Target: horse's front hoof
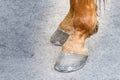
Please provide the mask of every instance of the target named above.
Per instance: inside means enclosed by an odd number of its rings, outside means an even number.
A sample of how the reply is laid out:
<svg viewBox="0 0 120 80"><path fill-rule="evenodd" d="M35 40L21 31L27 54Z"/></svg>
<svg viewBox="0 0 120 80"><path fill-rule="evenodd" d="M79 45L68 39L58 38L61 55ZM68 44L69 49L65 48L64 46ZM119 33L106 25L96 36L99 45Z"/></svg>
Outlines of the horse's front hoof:
<svg viewBox="0 0 120 80"><path fill-rule="evenodd" d="M73 54L61 52L61 54L59 58L54 67L55 69L56 70L60 72L62 72L66 73L75 71L80 69L83 68L87 60L88 56L77 54Z"/></svg>
<svg viewBox="0 0 120 80"><path fill-rule="evenodd" d="M55 45L58 46L62 46L65 42L69 36L69 34L68 33L61 30L62 29L57 29L53 34L51 37L50 42Z"/></svg>

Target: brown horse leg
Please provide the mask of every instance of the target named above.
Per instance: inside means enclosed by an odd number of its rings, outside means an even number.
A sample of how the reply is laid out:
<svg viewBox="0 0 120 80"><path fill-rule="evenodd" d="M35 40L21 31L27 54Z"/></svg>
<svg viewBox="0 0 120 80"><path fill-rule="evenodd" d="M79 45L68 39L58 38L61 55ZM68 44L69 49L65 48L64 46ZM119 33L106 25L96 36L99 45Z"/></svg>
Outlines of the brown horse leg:
<svg viewBox="0 0 120 80"><path fill-rule="evenodd" d="M62 51L60 56L56 64L55 63L55 68L57 71L64 72L70 72L75 71L83 67L84 66L86 61L88 57L88 52L85 46L85 41L88 37L96 32L97 28L97 20L96 16L97 16L96 12L96 8L94 4L94 0L74 0L76 1L75 12L73 20L74 29L72 31L69 37L62 47ZM85 2L86 1L88 2ZM86 5L88 6L85 6Z"/></svg>
<svg viewBox="0 0 120 80"><path fill-rule="evenodd" d="M72 29L73 31L73 10L74 12L72 0L70 0L70 9L67 15L64 19L60 24L58 28L54 33L52 36L50 42L51 40L51 43L55 44L53 45L58 45L59 46L63 45L65 41L66 41L69 36L69 34L71 31Z"/></svg>
<svg viewBox="0 0 120 80"><path fill-rule="evenodd" d="M66 32L70 33L71 31L72 29L73 31L73 18L74 8L74 4L72 0L70 0L70 9L67 15L61 23L60 22L59 28Z"/></svg>

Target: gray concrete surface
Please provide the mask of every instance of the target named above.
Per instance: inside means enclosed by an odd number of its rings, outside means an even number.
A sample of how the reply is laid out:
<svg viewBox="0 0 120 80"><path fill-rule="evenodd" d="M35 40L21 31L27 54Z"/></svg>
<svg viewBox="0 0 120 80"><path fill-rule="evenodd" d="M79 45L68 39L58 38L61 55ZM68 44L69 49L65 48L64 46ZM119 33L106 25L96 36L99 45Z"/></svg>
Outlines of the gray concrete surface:
<svg viewBox="0 0 120 80"><path fill-rule="evenodd" d="M89 60L84 68L78 71L70 73L60 73L56 71L55 71L53 67L58 56L60 51L60 47L53 46L49 41L50 37L52 34L56 29L60 21L63 19L67 12L69 7L68 0L0 0L0 80L120 80L120 26L120 1L118 0L109 0L107 6L106 13L100 17L100 23L99 32L95 35L88 39L86 43L89 50L90 54Z"/></svg>

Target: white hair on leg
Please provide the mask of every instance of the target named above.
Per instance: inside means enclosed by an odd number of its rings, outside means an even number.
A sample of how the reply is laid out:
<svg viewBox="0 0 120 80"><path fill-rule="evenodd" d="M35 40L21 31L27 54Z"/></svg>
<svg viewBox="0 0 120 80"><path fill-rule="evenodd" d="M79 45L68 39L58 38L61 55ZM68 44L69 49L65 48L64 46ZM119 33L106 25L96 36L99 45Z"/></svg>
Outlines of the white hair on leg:
<svg viewBox="0 0 120 80"><path fill-rule="evenodd" d="M95 0L96 5L97 3L98 9L98 15L101 15L102 12L105 12L106 6L106 4L107 0Z"/></svg>

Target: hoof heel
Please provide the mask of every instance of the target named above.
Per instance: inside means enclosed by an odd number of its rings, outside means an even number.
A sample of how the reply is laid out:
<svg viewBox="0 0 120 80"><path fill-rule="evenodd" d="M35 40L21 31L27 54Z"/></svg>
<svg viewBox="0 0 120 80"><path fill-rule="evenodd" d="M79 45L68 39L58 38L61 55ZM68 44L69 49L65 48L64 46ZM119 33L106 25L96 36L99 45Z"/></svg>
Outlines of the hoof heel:
<svg viewBox="0 0 120 80"><path fill-rule="evenodd" d="M62 46L65 42L69 36L69 34L59 29L57 29L53 34L51 37L50 42L55 45L58 46Z"/></svg>

